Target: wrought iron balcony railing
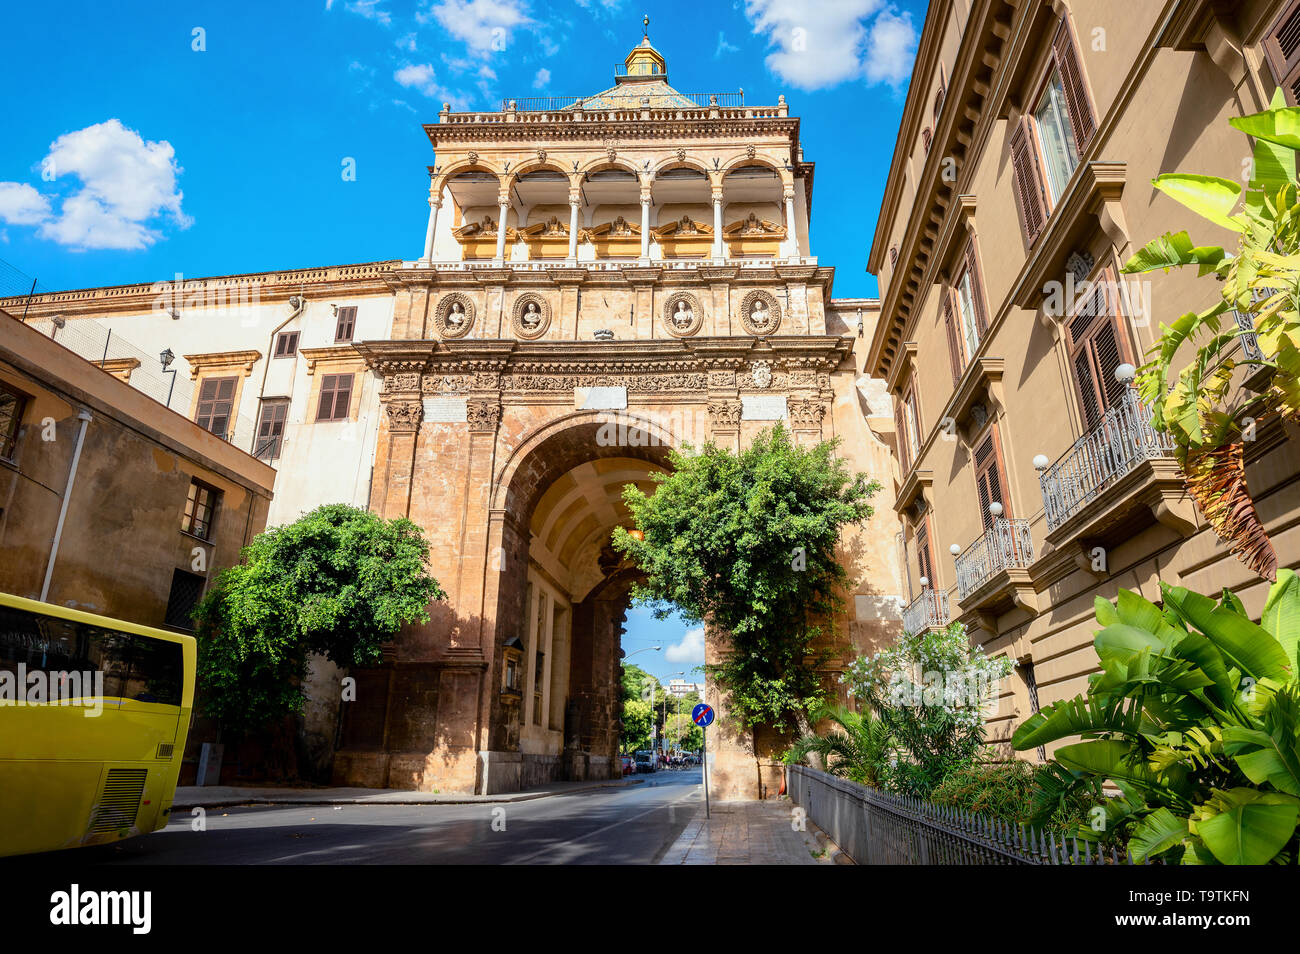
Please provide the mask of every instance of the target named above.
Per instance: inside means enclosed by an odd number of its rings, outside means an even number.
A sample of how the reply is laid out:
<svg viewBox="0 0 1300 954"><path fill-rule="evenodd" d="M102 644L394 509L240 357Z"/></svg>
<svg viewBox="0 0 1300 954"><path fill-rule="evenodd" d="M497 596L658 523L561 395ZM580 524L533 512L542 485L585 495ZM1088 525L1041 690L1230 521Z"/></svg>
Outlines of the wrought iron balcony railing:
<svg viewBox="0 0 1300 954"><path fill-rule="evenodd" d="M993 526L955 558L959 601L964 600L999 572L1008 569L1028 567L1033 560L1033 549L1028 520L998 517L993 519Z"/></svg>
<svg viewBox="0 0 1300 954"><path fill-rule="evenodd" d="M920 633L930 628L947 626L950 621L948 595L946 591L936 591L927 587L923 589L920 596L903 610L903 630L910 634Z"/></svg>
<svg viewBox="0 0 1300 954"><path fill-rule="evenodd" d="M1150 426L1151 414L1132 387L1127 387L1118 403L1107 411L1098 425L1078 439L1070 449L1052 465L1041 470L1039 479L1048 530L1055 530L1078 513L1105 490L1144 461L1172 457L1173 442L1168 436L1157 432Z"/></svg>

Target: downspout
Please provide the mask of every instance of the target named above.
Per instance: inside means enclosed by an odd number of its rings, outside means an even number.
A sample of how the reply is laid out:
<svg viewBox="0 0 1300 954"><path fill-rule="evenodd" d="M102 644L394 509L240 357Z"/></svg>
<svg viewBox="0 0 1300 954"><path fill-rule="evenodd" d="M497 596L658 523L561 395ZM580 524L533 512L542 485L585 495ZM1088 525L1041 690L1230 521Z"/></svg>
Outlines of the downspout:
<svg viewBox="0 0 1300 954"><path fill-rule="evenodd" d="M52 542L45 575L40 595L40 601L45 602L48 595L69 503L75 480L88 423L93 419L88 409L82 408L77 415L80 425L69 470L68 478L62 497L60 510Z"/></svg>
<svg viewBox="0 0 1300 954"><path fill-rule="evenodd" d="M268 343L267 356L264 363L264 370L258 395L259 405L259 421L260 419L260 403L265 396L265 386L272 360L274 356L275 339L279 332L289 323L301 315L305 309L306 299L300 295L294 295L288 301L293 310L289 316L271 331ZM258 426L255 425L252 446L249 450L255 454L258 446ZM295 364L298 352L295 348Z"/></svg>

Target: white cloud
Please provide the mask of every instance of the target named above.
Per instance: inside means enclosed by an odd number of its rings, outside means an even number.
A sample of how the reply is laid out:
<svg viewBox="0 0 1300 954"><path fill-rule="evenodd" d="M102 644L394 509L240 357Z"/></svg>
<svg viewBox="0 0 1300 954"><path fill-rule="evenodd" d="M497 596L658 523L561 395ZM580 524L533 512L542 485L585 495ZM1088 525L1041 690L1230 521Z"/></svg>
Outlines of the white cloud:
<svg viewBox="0 0 1300 954"><path fill-rule="evenodd" d="M543 89L547 87L551 80L551 72L546 68L541 68L537 71L532 84L534 89Z"/></svg>
<svg viewBox="0 0 1300 954"><path fill-rule="evenodd" d="M433 99L437 99L446 93L445 89L437 83L435 69L430 63L403 66L394 73L394 80L401 86L415 90L425 96Z"/></svg>
<svg viewBox="0 0 1300 954"><path fill-rule="evenodd" d="M50 200L28 184L13 182L0 182L0 220L11 225L35 225L45 220L50 214Z"/></svg>
<svg viewBox="0 0 1300 954"><path fill-rule="evenodd" d="M427 14L417 14L417 20L427 22L430 17L437 20L449 34L465 43L471 50L482 54L502 51L508 47L512 29L533 23L524 12L524 0L441 0L430 7Z"/></svg>
<svg viewBox="0 0 1300 954"><path fill-rule="evenodd" d="M414 31L399 38L396 42L397 47L408 52L415 52L417 47L417 35Z"/></svg>
<svg viewBox="0 0 1300 954"><path fill-rule="evenodd" d="M666 661L674 663L685 663L704 664L705 652L704 627L697 627L686 632L680 642L666 647L665 656Z"/></svg>
<svg viewBox="0 0 1300 954"><path fill-rule="evenodd" d="M885 9L873 23L867 49L865 72L868 81L896 84L906 81L909 77L916 50L917 36L909 13L897 15Z"/></svg>
<svg viewBox="0 0 1300 954"><path fill-rule="evenodd" d="M345 10L367 19L373 20L384 26L390 26L392 22L391 14L387 11L380 8L381 0L354 0L345 4Z"/></svg>
<svg viewBox="0 0 1300 954"><path fill-rule="evenodd" d="M111 120L63 135L56 139L42 164L59 178L71 174L81 179L81 189L63 200L59 215L41 223L40 236L76 248L142 249L154 243L161 235L147 223L165 214L183 229L193 222L181 209L183 193L175 187L180 171L172 145L165 141L145 141L139 133L123 126L118 119Z"/></svg>
<svg viewBox="0 0 1300 954"><path fill-rule="evenodd" d="M714 55L715 60L722 57L721 56L727 53L733 53L738 51L739 47L728 42L727 41L723 32L719 30L717 45Z"/></svg>
<svg viewBox="0 0 1300 954"><path fill-rule="evenodd" d="M910 16L885 7L885 0L823 0L812 15L805 0L747 0L745 10L756 34L764 34L775 50L766 57L766 65L775 75L801 89L813 90L831 87L853 79L864 78L871 83L897 83L907 78L917 39Z"/></svg>

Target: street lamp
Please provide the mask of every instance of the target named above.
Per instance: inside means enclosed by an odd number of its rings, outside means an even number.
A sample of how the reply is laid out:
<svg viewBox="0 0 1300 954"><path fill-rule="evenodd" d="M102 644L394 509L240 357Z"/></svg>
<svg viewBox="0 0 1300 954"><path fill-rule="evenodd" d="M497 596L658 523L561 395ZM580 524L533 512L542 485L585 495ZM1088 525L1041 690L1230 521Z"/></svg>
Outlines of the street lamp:
<svg viewBox="0 0 1300 954"><path fill-rule="evenodd" d="M174 388L177 370L173 368L169 369L174 360L175 356L171 349L167 348L159 356L164 374L169 374L172 376L167 399L167 406L170 407L170 402Z"/></svg>

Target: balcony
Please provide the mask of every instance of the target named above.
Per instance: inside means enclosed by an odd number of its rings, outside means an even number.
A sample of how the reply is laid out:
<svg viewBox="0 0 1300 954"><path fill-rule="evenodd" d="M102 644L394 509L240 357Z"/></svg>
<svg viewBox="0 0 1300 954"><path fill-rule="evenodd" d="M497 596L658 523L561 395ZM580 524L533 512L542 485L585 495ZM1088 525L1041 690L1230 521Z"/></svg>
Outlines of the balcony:
<svg viewBox="0 0 1300 954"><path fill-rule="evenodd" d="M1033 561L1033 546L1028 520L997 516L1002 512L1001 504L994 503L989 510L995 513L990 529L955 556L958 599L966 611L992 609L1009 601L1031 612L1037 610L1027 569Z"/></svg>
<svg viewBox="0 0 1300 954"><path fill-rule="evenodd" d="M937 591L924 587L920 596L903 610L903 628L907 634L918 634L933 628L946 627L950 621L948 594L944 591Z"/></svg>
<svg viewBox="0 0 1300 954"><path fill-rule="evenodd" d="M1066 453L1050 466L1041 454L1034 462L1038 470L1049 540L1054 547L1075 536L1095 536L1137 505L1150 506L1158 520L1184 532L1189 520L1181 477L1173 458L1173 444L1169 436L1156 432L1150 422L1151 414L1131 385L1095 428L1081 436ZM1125 382L1132 380L1132 366L1121 366L1116 377Z"/></svg>

